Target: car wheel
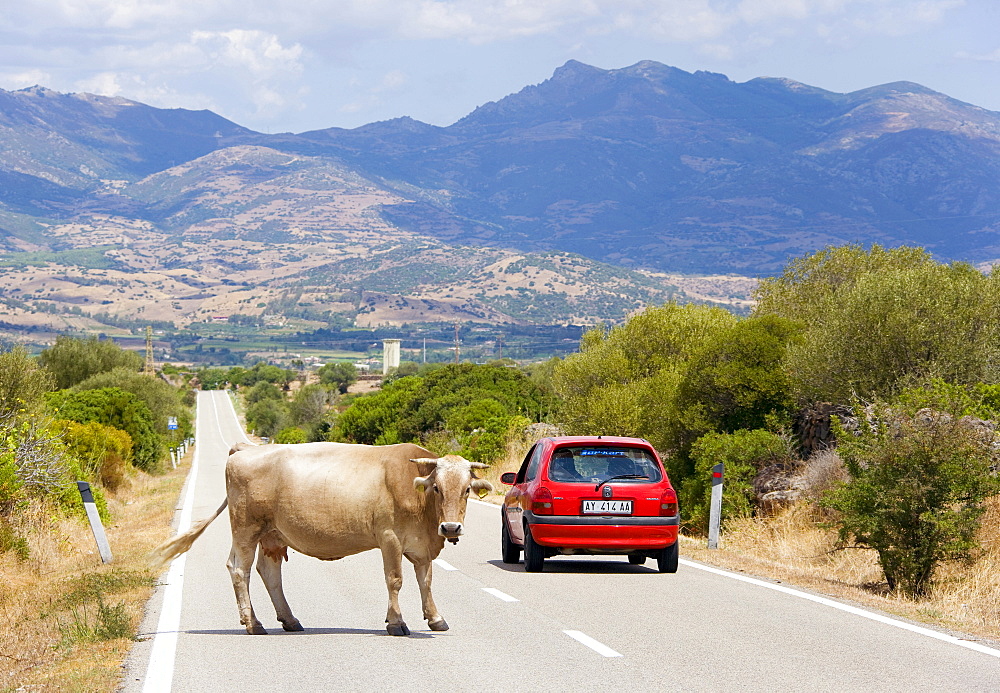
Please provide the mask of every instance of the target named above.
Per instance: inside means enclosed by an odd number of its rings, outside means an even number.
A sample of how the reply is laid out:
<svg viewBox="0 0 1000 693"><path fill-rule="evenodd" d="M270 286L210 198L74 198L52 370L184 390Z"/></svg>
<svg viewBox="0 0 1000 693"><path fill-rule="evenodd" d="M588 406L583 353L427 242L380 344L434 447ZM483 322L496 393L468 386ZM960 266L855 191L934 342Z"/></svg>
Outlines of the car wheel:
<svg viewBox="0 0 1000 693"><path fill-rule="evenodd" d="M520 558L520 547L514 544L510 536L509 529L505 518L501 518L502 524L501 540L502 548L502 561L507 564L515 564L519 562Z"/></svg>
<svg viewBox="0 0 1000 693"><path fill-rule="evenodd" d="M657 556L657 563L658 571L662 573L676 573L678 568L679 558L679 542L675 541L673 544L663 549Z"/></svg>
<svg viewBox="0 0 1000 693"><path fill-rule="evenodd" d="M647 558L646 555L639 553L633 553L628 555L628 562L632 565L643 565L646 561Z"/></svg>
<svg viewBox="0 0 1000 693"><path fill-rule="evenodd" d="M526 524L525 528L524 561L526 572L540 572L543 570L544 558L544 548L536 543L531 536L530 528Z"/></svg>

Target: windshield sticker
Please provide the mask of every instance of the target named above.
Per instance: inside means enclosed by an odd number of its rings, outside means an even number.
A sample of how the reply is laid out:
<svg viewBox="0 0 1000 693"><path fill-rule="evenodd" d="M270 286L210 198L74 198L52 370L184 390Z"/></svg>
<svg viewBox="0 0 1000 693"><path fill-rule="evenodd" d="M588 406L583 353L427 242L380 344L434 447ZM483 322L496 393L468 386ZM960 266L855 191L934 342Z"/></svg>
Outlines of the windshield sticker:
<svg viewBox="0 0 1000 693"><path fill-rule="evenodd" d="M579 454L582 456L608 456L610 457L615 456L626 457L628 456L626 452L621 450L603 450L599 449L593 450L588 450L584 449Z"/></svg>

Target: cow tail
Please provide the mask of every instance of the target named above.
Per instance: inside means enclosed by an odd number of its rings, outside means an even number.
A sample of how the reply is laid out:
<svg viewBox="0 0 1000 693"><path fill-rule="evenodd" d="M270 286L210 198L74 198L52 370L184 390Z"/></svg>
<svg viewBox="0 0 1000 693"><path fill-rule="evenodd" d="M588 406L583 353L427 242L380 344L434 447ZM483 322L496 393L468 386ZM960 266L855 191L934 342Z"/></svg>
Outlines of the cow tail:
<svg viewBox="0 0 1000 693"><path fill-rule="evenodd" d="M174 537L155 548L150 554L149 560L153 568L159 570L176 557L188 551L194 543L211 523L228 507L228 497L213 515L196 523L187 531Z"/></svg>

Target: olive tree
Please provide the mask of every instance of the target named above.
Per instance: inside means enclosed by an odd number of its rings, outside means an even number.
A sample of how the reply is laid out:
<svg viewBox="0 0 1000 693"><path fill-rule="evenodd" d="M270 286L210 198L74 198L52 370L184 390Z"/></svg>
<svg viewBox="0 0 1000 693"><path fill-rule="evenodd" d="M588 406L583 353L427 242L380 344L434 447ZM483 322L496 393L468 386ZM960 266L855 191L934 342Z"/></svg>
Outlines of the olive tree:
<svg viewBox="0 0 1000 693"><path fill-rule="evenodd" d="M1000 272L987 276L965 263L940 264L921 248L900 248L889 250L874 246L868 252L857 245L827 249L792 262L781 276L761 282L755 316L773 314L803 322L803 339L788 348L788 366L797 400L801 403L813 401L849 402L853 396L891 399L903 389L938 378L955 383L997 382L1000 359Z"/></svg>
<svg viewBox="0 0 1000 693"><path fill-rule="evenodd" d="M69 388L97 374L107 372L117 368L139 371L143 364L143 359L138 353L125 350L110 340L100 340L95 337L80 339L65 335L59 335L54 345L42 351L39 357L40 364L50 371L55 379L55 386L59 389Z"/></svg>

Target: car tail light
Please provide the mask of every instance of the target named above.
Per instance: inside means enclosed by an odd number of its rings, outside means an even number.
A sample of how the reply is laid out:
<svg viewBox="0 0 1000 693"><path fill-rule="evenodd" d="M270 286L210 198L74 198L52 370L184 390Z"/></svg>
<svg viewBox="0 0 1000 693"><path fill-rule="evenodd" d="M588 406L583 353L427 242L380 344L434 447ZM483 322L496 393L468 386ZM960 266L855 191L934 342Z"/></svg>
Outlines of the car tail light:
<svg viewBox="0 0 1000 693"><path fill-rule="evenodd" d="M553 498L552 493L544 486L537 489L532 500L532 512L537 515L549 515L553 514Z"/></svg>
<svg viewBox="0 0 1000 693"><path fill-rule="evenodd" d="M673 488L668 488L664 493L661 499L660 506L660 516L676 516L678 513L678 506L676 493Z"/></svg>

